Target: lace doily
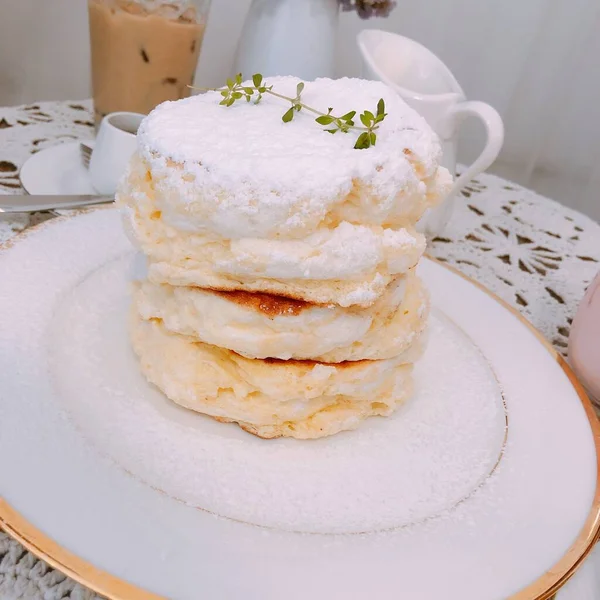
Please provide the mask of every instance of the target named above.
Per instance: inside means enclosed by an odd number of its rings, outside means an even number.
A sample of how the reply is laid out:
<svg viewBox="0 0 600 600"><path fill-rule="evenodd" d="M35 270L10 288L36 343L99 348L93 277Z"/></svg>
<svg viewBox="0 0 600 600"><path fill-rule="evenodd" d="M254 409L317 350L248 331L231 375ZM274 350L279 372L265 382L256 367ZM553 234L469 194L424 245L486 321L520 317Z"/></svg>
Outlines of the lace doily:
<svg viewBox="0 0 600 600"><path fill-rule="evenodd" d="M483 174L462 191L463 201L457 200L455 212L445 232L431 241L429 253L436 258L454 266L467 275L480 282L520 311L561 353L566 354L569 331L572 319L586 288L600 269L600 226L587 217L554 201L492 175Z"/></svg>
<svg viewBox="0 0 600 600"><path fill-rule="evenodd" d="M443 234L431 240L429 252L432 256L455 267L486 286L517 309L545 335L559 351L565 354L571 320L588 284L600 269L600 226L580 213L495 176L483 174L463 190L450 223ZM49 102L0 110L0 194L23 193L19 178L19 169L31 154L61 142L88 138L93 135L91 102ZM1 599L91 600L99 597L38 560L15 541L0 532L0 595ZM0 244L32 224L50 217L42 213L33 215L0 215Z"/></svg>

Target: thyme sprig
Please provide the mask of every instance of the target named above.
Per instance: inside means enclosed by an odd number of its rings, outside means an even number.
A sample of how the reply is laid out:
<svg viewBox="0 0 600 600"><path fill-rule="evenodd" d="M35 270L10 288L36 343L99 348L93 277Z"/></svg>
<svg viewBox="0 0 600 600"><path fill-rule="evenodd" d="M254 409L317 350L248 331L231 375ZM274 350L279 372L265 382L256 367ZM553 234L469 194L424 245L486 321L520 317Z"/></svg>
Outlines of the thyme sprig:
<svg viewBox="0 0 600 600"><path fill-rule="evenodd" d="M228 107L243 99L258 105L265 94L273 96L292 104L282 115L282 122L287 123L292 121L296 113L302 110L317 115L314 121L327 128L323 131L333 134L338 132L347 133L352 131L359 132L354 149L366 149L376 144L377 136L376 132L387 115L384 100L379 99L375 113L365 109L359 116L360 125L355 123L356 111L352 111L340 116L334 115L332 106L328 108L327 112L323 112L304 103L301 96L306 84L302 82L298 83L295 97L287 96L274 91L272 86L267 85L262 75L258 73L252 76L252 85L244 84L241 72L233 79L228 79L224 87L213 90L220 92L222 99L219 104Z"/></svg>

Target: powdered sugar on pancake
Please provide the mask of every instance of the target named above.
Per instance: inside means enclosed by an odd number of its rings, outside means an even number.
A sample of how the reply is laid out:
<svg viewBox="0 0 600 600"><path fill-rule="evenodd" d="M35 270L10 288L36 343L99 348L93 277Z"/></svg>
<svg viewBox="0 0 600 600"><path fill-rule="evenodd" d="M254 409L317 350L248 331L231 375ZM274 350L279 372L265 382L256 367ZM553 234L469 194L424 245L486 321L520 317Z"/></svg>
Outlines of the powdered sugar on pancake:
<svg viewBox="0 0 600 600"><path fill-rule="evenodd" d="M383 265L390 274L395 275L405 272L416 264L425 248L425 238L414 230L410 231L406 229L377 231L376 229L342 223L333 230L320 230L301 240L267 240L252 238L232 241L230 247L232 257L216 262L214 266L215 271L242 276L262 276L275 279L346 280L368 275Z"/></svg>
<svg viewBox="0 0 600 600"><path fill-rule="evenodd" d="M231 107L219 106L219 92L210 92L181 101L163 103L145 119L139 131L139 152L150 171L157 204L165 220L177 228L212 232L225 238L256 237L302 237L332 215L339 220L383 224L398 218L405 205L420 204L424 207L447 189L450 179L445 169L437 169L440 147L436 136L423 119L384 84L356 79L318 80L306 83L302 96L302 102L326 112L330 106L338 116L354 109L359 113L366 109L375 112L378 99L384 98L388 115L378 129L376 146L361 151L353 148L358 132L329 134L314 121L315 115L301 110L290 123L282 123L281 116L290 107L286 101L265 94L259 105L239 101ZM279 93L294 96L298 79L291 77L266 79Z"/></svg>
<svg viewBox="0 0 600 600"><path fill-rule="evenodd" d="M425 238L410 226L397 229L354 224L344 221L333 227L319 227L300 238L278 238L242 237L227 239L211 234L187 231L173 226L165 220L157 203L154 190L141 161L134 158L117 197L124 211L126 230L134 243L140 247L149 259L149 276L154 282L232 290L259 291L301 299L309 302L369 306L383 294L388 283L397 275L404 273L417 263L425 248Z"/></svg>

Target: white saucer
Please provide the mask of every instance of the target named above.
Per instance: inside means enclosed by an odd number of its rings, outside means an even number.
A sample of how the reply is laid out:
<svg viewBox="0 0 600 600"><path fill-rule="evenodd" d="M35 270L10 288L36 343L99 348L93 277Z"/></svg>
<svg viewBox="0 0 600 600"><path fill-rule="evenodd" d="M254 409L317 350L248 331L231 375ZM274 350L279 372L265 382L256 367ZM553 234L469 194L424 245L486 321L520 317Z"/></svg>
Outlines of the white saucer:
<svg viewBox="0 0 600 600"><path fill-rule="evenodd" d="M119 212L109 208L49 222L31 231L0 253L0 373L0 523L5 530L51 564L109 598L128 600L164 597L175 599L279 600L385 599L547 600L568 577L590 549L599 527L598 446L600 430L590 403L562 359L516 314L488 293L440 264L424 259L418 270L431 292L434 311L431 345L417 371L417 394L394 417L371 419L358 430L312 442L261 439L172 405L143 379L128 344L125 317L132 248L123 234ZM384 465L391 485L386 493L385 480L372 483L379 491L367 520L380 519L385 531L370 521L366 533L295 533L290 523L300 523L299 531L358 531L353 522L368 473L361 451L378 474ZM473 397L493 409L500 388L506 407L508 434L496 466L489 461L498 450L497 427L472 404ZM412 503L424 512L410 516L384 503L410 497L421 486L421 498L434 503ZM329 475L340 488L339 504L322 502L325 494L334 492ZM307 495L300 472L324 485ZM476 466L493 473L481 483ZM411 471L410 455L425 468ZM442 439L442 448L421 448L418 443L436 444ZM396 477L406 484L406 493L391 479Z"/></svg>
<svg viewBox="0 0 600 600"><path fill-rule="evenodd" d="M29 194L52 195L65 195L96 194L90 180L88 169L83 164L80 154L80 141L60 144L40 151L30 157L23 165L20 172L20 179L23 187ZM93 148L94 140L81 140Z"/></svg>

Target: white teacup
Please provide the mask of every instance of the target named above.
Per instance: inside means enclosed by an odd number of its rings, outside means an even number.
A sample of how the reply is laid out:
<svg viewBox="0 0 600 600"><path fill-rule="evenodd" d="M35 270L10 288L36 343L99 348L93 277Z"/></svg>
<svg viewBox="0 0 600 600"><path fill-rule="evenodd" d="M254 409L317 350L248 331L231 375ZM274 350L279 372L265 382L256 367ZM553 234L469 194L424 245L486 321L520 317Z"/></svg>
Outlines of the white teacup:
<svg viewBox="0 0 600 600"><path fill-rule="evenodd" d="M489 167L499 154L504 140L504 129L501 117L492 107L482 102L467 101L464 92L447 66L432 52L414 40L389 32L378 30L365 30L358 34L357 42L362 55L364 76L368 79L381 80L394 89L406 103L420 113L439 136L443 153L441 164L455 175L459 124L464 118L470 116L478 117L484 124L487 136L486 144L480 155L455 181L452 190L440 206L427 214L419 223L419 228L431 234L440 234L452 215L454 196L475 176Z"/></svg>
<svg viewBox="0 0 600 600"><path fill-rule="evenodd" d="M128 163L137 146L136 136L140 124L145 115L128 112L116 112L106 115L102 120L91 157L89 168L91 183L98 193L104 195L113 195L116 191L120 179L124 173Z"/></svg>

